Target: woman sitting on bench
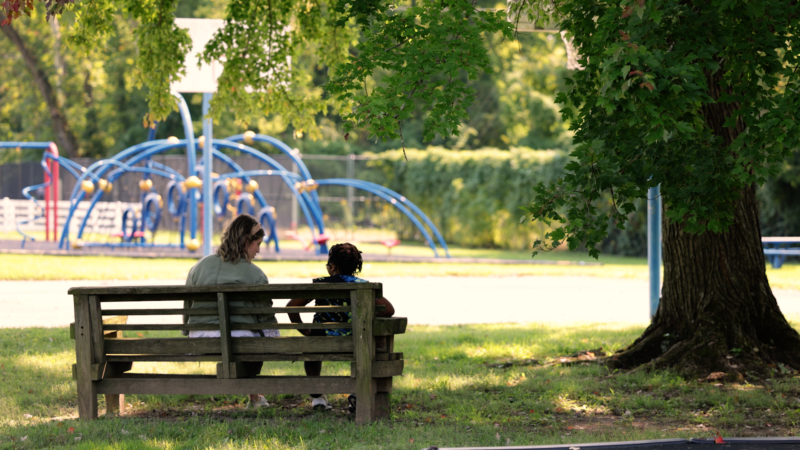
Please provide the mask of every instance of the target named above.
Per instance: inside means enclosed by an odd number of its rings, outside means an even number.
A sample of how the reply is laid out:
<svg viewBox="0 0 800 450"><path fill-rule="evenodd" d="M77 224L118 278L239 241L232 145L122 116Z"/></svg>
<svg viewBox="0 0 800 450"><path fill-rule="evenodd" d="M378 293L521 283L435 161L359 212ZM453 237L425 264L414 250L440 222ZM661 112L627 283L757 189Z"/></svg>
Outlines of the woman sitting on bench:
<svg viewBox="0 0 800 450"><path fill-rule="evenodd" d="M268 284L268 278L261 269L252 263L265 235L264 230L255 218L249 215L242 214L232 221L223 234L221 244L216 253L203 258L191 268L186 281L186 286L228 284ZM278 323L273 313L261 315L230 315L231 324L248 324L259 323L264 324L267 329L251 331L247 330L232 330L231 337L280 337L279 329L268 329L268 324ZM190 315L184 317L184 323L193 324L219 324L218 315ZM272 307L272 301L263 300L257 305L252 301L231 301L230 306L234 308L241 307ZM220 338L220 331L212 330L202 331L194 330L188 332L189 338ZM263 362L243 362L242 365L247 376L255 376L260 373ZM217 302L192 301L184 308L217 308ZM250 394L250 407L269 406L264 397L257 394Z"/></svg>
<svg viewBox="0 0 800 450"><path fill-rule="evenodd" d="M326 267L329 276L314 279L312 283L365 283L369 281L354 276L362 270L362 260L361 253L354 245L347 243L331 246ZM312 323L329 323L333 322L346 323L351 322L351 313L315 313ZM299 329L300 333L306 336L352 336L352 329ZM381 297L375 300L376 305L385 306L385 310L376 313L376 317L392 317L395 311L392 304L385 298ZM321 376L322 361L304 361L304 368L307 376ZM332 408L323 394L312 394L312 408L316 410L328 410ZM341 299L316 299L316 306L342 306L349 305L349 301ZM311 302L311 299L291 299L286 306L304 306ZM303 323L299 313L291 313L287 315L293 323ZM355 395L350 395L348 399L350 411L355 413Z"/></svg>

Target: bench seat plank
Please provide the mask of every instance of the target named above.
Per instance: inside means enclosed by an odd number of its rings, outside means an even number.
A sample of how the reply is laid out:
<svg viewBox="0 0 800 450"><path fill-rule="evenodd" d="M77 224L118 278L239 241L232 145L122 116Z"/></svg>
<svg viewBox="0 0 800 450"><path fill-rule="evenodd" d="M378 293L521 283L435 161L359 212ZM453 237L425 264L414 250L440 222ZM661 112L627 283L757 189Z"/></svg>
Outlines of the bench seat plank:
<svg viewBox="0 0 800 450"><path fill-rule="evenodd" d="M118 377L105 379L97 382L97 392L103 394L138 394L161 395L222 394L250 394L254 392L265 394L283 394L289 392L300 394L320 393L325 394L347 393L355 391L355 379L348 377L332 377L328 376L314 377L301 376L297 377L261 376L252 378L220 379L214 375L206 376L146 374L126 374Z"/></svg>
<svg viewBox="0 0 800 450"><path fill-rule="evenodd" d="M270 354L258 354L236 355L232 356L232 362L287 361L353 361L355 357L350 353L306 353L298 354L272 353ZM195 362L202 361L221 362L221 355L183 355L177 354L175 355L108 355L106 359L110 362Z"/></svg>
<svg viewBox="0 0 800 450"><path fill-rule="evenodd" d="M294 313L310 313L325 312L329 313L342 312L349 312L352 308L345 306L315 306L313 307L274 307L252 308L231 308L231 315ZM104 316L111 315L218 315L217 308L181 308L179 309L111 309L102 311ZM385 309L385 307L377 309Z"/></svg>
<svg viewBox="0 0 800 450"><path fill-rule="evenodd" d="M255 338L232 338L233 354L250 353L352 353L354 345L352 337L306 337ZM153 354L157 355L189 353L206 354L216 354L221 353L220 339L216 338L124 338L106 340L105 349L107 354Z"/></svg>
<svg viewBox="0 0 800 450"><path fill-rule="evenodd" d="M305 323L301 324L289 323L262 323L258 324L230 324L230 330L251 330L274 329L327 329L331 328L340 329L349 329L353 326L348 323ZM168 324L164 325L160 324L128 324L126 325L103 325L103 330L159 330L163 331L190 330L219 330L219 324Z"/></svg>

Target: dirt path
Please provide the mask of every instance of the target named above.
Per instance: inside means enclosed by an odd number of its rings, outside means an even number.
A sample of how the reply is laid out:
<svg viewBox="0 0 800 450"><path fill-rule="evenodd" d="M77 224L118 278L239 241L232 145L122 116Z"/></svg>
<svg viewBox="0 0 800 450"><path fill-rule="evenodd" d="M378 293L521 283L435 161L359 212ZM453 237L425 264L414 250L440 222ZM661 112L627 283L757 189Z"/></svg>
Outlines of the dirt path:
<svg viewBox="0 0 800 450"><path fill-rule="evenodd" d="M394 303L398 316L407 316L411 324L435 324L523 322L566 323L587 322L602 323L645 324L648 320L647 282L643 281L589 277L560 277L532 276L528 277L434 277L420 278L398 277L374 278L369 281L384 282L384 294ZM0 327L64 326L73 321L72 298L66 294L69 287L106 285L110 286L184 284L182 280L84 281L65 281L0 282ZM782 311L790 318L800 318L800 291L776 289L775 293ZM271 279L271 283L307 283L306 279ZM131 323L154 323L153 318L132 318ZM163 317L159 323L178 323L178 317ZM284 302L276 302L276 306L282 306Z"/></svg>

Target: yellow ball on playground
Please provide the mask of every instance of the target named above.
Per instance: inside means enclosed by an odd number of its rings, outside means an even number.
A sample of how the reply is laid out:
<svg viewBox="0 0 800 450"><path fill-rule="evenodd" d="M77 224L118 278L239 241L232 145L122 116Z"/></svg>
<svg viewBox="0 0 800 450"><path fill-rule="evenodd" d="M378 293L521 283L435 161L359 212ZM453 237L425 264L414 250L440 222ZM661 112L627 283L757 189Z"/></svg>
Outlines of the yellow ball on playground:
<svg viewBox="0 0 800 450"><path fill-rule="evenodd" d="M244 142L249 145L253 144L254 140L253 139L256 135L256 133L250 130L248 130L243 134Z"/></svg>
<svg viewBox="0 0 800 450"><path fill-rule="evenodd" d="M157 199L159 204L159 208L163 208L163 200L161 195L157 195Z"/></svg>
<svg viewBox="0 0 800 450"><path fill-rule="evenodd" d="M246 186L244 186L244 188L248 193L252 193L259 189L259 186L256 180L250 180Z"/></svg>
<svg viewBox="0 0 800 450"><path fill-rule="evenodd" d="M191 239L186 245L187 249L191 251L195 251L199 249L200 247L200 241L197 239Z"/></svg>
<svg viewBox="0 0 800 450"><path fill-rule="evenodd" d="M91 180L83 180L81 184L81 189L88 195L92 194L94 191L95 186L94 185Z"/></svg>
<svg viewBox="0 0 800 450"><path fill-rule="evenodd" d="M319 186L317 182L313 179L307 179L306 182L307 190L310 191L316 190Z"/></svg>
<svg viewBox="0 0 800 450"><path fill-rule="evenodd" d="M76 239L76 240L72 242L72 247L75 249L79 249L83 247L84 245L84 241L81 239Z"/></svg>
<svg viewBox="0 0 800 450"><path fill-rule="evenodd" d="M187 187L185 182L180 182L179 185L181 189L182 193L186 193L187 191Z"/></svg>
<svg viewBox="0 0 800 450"><path fill-rule="evenodd" d="M298 192L303 193L304 193L306 189L306 185L305 182L298 181L294 185Z"/></svg>
<svg viewBox="0 0 800 450"><path fill-rule="evenodd" d="M205 137L206 136L202 135L198 138L198 144L200 148L204 148L205 141Z"/></svg>
<svg viewBox="0 0 800 450"><path fill-rule="evenodd" d="M139 181L139 188L143 191L148 191L153 188L153 183L151 179L143 179Z"/></svg>
<svg viewBox="0 0 800 450"><path fill-rule="evenodd" d="M177 137L173 136L171 136L167 138L167 142L171 144L176 144L180 143L180 141Z"/></svg>
<svg viewBox="0 0 800 450"><path fill-rule="evenodd" d="M203 183L198 177L193 175L193 176L188 177L185 182L186 187L190 189L202 187Z"/></svg>
<svg viewBox="0 0 800 450"><path fill-rule="evenodd" d="M113 183L109 182L108 181L104 179L100 179L98 182L98 188L104 192L106 193L110 193L113 189Z"/></svg>

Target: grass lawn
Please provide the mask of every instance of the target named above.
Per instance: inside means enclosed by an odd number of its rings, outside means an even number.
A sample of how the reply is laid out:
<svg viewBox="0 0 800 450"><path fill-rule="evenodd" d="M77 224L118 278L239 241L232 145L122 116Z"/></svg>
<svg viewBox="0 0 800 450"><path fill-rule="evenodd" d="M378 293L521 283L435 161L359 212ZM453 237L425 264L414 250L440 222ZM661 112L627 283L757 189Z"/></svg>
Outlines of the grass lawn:
<svg viewBox="0 0 800 450"><path fill-rule="evenodd" d="M345 410L345 396L330 396L335 410L323 413L311 411L308 398L300 395L270 396L271 407L252 412L243 407L244 396L127 396L128 414L87 423L76 420L76 387L69 374L74 359L73 346L66 328L0 329L0 448L31 449L45 448L174 449L418 449L430 446L473 446L550 444L680 437L709 437L719 430L723 436L786 436L800 432L800 386L796 373L753 384L713 384L683 379L671 372L610 374L605 368L589 362L573 366L547 366L555 357L600 347L612 352L633 341L642 328L593 325L558 327L501 324L439 327L413 325L395 344L406 356L405 376L395 379L392 420L366 426L355 426ZM134 371L168 373L182 367L183 372L212 373L212 363L135 363ZM263 374L274 375L302 374L302 364L266 363ZM348 374L345 364L326 363L323 374Z"/></svg>
<svg viewBox="0 0 800 450"><path fill-rule="evenodd" d="M184 279L195 260L162 258L155 259L88 256L53 256L0 254L0 280L125 280L158 279ZM592 276L610 278L623 278L647 280L648 274L645 259L614 257L613 262L598 266L574 266L513 264L509 265L489 264L411 263L370 263L367 256L362 274L365 278L393 276L417 277L434 276ZM324 263L315 261L307 262L283 261L258 261L257 263L270 278L310 278L324 275ZM767 273L772 287L780 289L800 289L800 264L786 264L776 271L767 265ZM564 255L579 256L565 252L558 252Z"/></svg>

